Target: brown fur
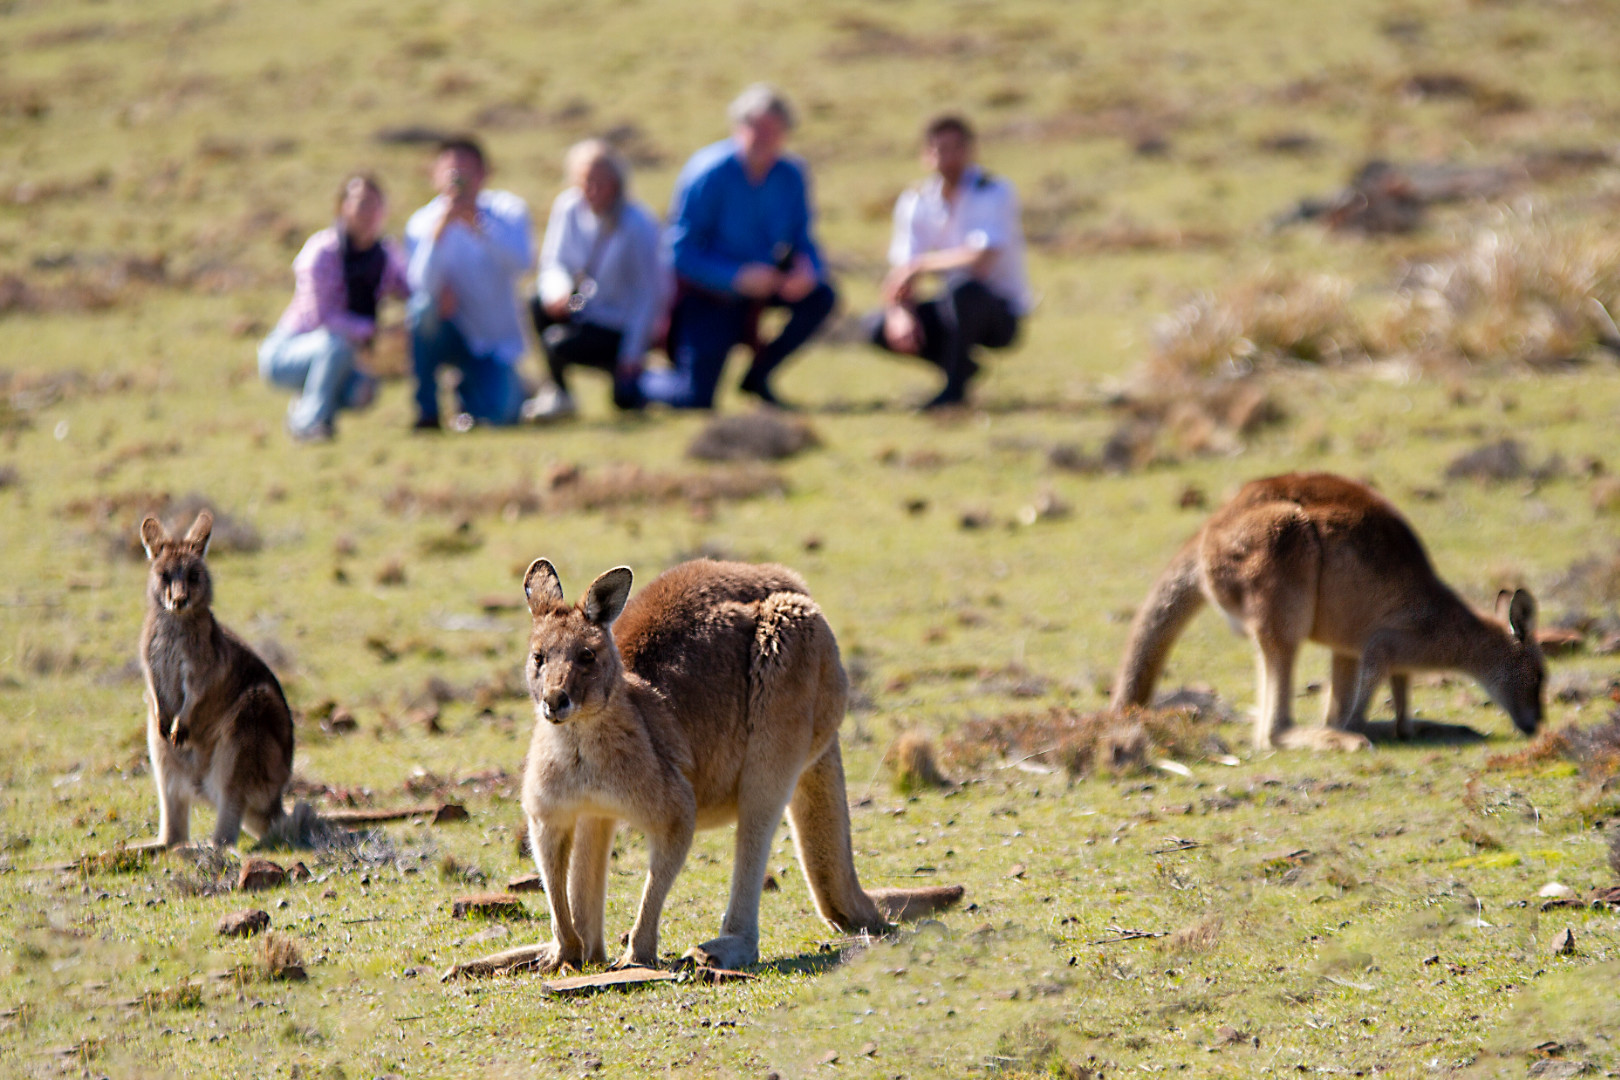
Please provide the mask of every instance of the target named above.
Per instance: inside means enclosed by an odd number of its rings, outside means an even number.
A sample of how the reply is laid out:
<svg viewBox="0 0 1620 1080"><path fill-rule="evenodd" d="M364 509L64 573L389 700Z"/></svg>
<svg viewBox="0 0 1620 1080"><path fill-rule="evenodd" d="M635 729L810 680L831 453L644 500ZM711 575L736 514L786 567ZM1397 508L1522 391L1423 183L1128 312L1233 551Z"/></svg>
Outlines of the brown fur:
<svg viewBox="0 0 1620 1080"><path fill-rule="evenodd" d="M622 567L598 577L577 605L567 605L551 564L537 559L524 581L533 619L528 678L538 717L523 780L522 801L551 911L554 940L454 967L449 974L481 973L521 966L545 970L605 962L604 909L608 862L616 822L625 820L648 838L649 868L638 915L620 964L657 966L660 910L697 830L737 822L735 871L720 936L688 952L698 962L731 969L753 964L758 958L758 909L774 830L786 809L805 876L820 914L841 931L881 933L889 928L885 914L915 916L942 909L960 898L961 887L865 892L856 876L837 733L845 712L848 684L831 630L797 574L778 566L701 561L678 565L649 584L627 605L631 572Z"/></svg>
<svg viewBox="0 0 1620 1080"><path fill-rule="evenodd" d="M1474 676L1524 733L1533 733L1541 721L1545 665L1534 634L1535 602L1525 590L1499 596L1497 619L1477 614L1437 577L1414 530L1390 503L1363 485L1333 474L1287 474L1249 482L1184 545L1153 587L1133 623L1114 691L1113 708L1146 704L1176 637L1207 600L1214 603L1257 644L1260 688L1255 731L1255 745L1354 748L1365 745L1366 711L1375 688L1386 679L1391 683L1398 737L1410 735L1407 707L1408 673L1425 670L1460 670ZM1334 654L1323 729L1292 731L1292 669L1298 647L1306 639L1326 645Z"/></svg>
<svg viewBox="0 0 1620 1080"><path fill-rule="evenodd" d="M188 841L191 802L200 797L219 812L212 842L222 846L235 843L243 827L260 839L286 820L281 797L290 776L293 753L293 722L282 690L272 671L241 639L218 623L211 612L212 586L205 558L213 516L204 510L184 538L175 541L154 517L142 522L141 537L149 557L148 608L141 639L141 661L146 683L148 749L160 800L159 845L174 846Z"/></svg>

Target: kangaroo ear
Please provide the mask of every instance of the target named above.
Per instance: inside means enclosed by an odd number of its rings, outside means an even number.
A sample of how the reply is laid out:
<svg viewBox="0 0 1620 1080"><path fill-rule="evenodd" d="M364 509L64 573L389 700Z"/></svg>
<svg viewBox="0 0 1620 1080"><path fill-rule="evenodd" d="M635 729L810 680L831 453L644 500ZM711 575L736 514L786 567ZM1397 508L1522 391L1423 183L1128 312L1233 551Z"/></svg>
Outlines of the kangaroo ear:
<svg viewBox="0 0 1620 1080"><path fill-rule="evenodd" d="M526 572L524 580L524 592L532 614L538 616L550 605L562 602L564 593L559 578L554 567L547 559L542 558L534 561Z"/></svg>
<svg viewBox="0 0 1620 1080"><path fill-rule="evenodd" d="M157 547L169 540L169 535L161 523L155 517L149 516L142 521L140 528L140 534L143 546L149 559L154 559Z"/></svg>
<svg viewBox="0 0 1620 1080"><path fill-rule="evenodd" d="M583 601L583 611L589 621L601 627L611 626L621 613L629 597L633 576L630 568L621 566L604 573L591 584Z"/></svg>
<svg viewBox="0 0 1620 1080"><path fill-rule="evenodd" d="M200 511L195 521L185 536L185 543L196 547L202 554L206 554L214 522L213 514L205 509Z"/></svg>
<svg viewBox="0 0 1620 1080"><path fill-rule="evenodd" d="M1516 640L1522 643L1534 639L1537 608L1535 601L1529 592L1523 589L1517 589L1512 595L1508 605L1508 624Z"/></svg>

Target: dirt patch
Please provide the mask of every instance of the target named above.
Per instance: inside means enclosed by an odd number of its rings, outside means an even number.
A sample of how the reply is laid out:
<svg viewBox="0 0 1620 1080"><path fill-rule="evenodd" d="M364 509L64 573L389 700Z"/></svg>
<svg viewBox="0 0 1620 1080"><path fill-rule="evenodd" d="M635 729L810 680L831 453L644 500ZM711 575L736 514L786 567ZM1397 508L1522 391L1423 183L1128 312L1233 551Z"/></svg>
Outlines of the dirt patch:
<svg viewBox="0 0 1620 1080"><path fill-rule="evenodd" d="M774 470L748 465L680 473L649 472L638 465L609 465L589 473L575 465L554 466L542 483L528 477L504 488L479 491L459 486L419 488L401 484L383 498L384 509L397 515L448 514L466 519L496 514L512 519L543 513L551 514L681 502L703 504L785 494L789 490L786 480Z"/></svg>
<svg viewBox="0 0 1620 1080"><path fill-rule="evenodd" d="M693 459L709 461L756 461L785 459L821 444L817 435L806 420L773 410L763 409L750 413L720 416L709 422L687 448L686 455Z"/></svg>
<svg viewBox="0 0 1620 1080"><path fill-rule="evenodd" d="M251 522L223 511L208 497L198 493L190 493L176 498L165 492L135 490L72 500L58 507L57 514L63 518L88 520L114 553L142 561L146 556L138 534L140 522L147 516L157 517L172 535L184 534L202 510L210 511L215 519L208 552L212 556L222 552L253 554L263 547L263 537Z"/></svg>

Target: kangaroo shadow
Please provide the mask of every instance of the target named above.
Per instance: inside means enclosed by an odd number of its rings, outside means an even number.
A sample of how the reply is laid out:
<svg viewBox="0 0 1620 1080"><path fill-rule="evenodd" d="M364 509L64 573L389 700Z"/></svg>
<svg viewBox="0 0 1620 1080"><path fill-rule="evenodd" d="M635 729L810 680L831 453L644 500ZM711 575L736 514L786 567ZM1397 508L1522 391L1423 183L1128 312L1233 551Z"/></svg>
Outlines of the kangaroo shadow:
<svg viewBox="0 0 1620 1080"><path fill-rule="evenodd" d="M821 975L840 965L846 958L845 951L836 948L811 951L760 963L752 970L761 974L768 972L784 975Z"/></svg>
<svg viewBox="0 0 1620 1080"><path fill-rule="evenodd" d="M1395 730L1395 722L1391 721L1369 721L1361 731L1374 744L1393 746L1409 745L1413 746L1462 745L1488 741L1489 736L1485 733L1466 725L1414 720L1409 722L1410 734L1404 739L1398 737Z"/></svg>

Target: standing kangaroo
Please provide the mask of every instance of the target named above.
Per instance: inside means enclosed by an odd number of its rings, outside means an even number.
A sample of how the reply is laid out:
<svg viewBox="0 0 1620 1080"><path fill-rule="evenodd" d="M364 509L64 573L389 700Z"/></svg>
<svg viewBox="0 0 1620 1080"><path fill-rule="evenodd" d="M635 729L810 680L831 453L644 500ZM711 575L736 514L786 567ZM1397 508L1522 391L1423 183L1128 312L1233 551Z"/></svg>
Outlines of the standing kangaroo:
<svg viewBox="0 0 1620 1080"><path fill-rule="evenodd" d="M779 566L703 561L684 563L659 576L628 605L632 571L621 566L598 577L577 605L566 605L555 569L544 558L531 564L523 584L533 620L527 676L537 715L521 790L532 849L544 882L554 932L551 943L515 949L453 967L445 977L529 967L544 971L606 961L604 910L607 873L616 821L625 820L648 839L649 867L635 924L619 966L657 966L660 911L697 830L737 822L733 879L720 935L686 953L703 965L735 969L758 961L758 909L774 832L786 808L809 890L822 917L840 931L881 933L889 928L888 918L914 917L950 906L964 893L960 886L865 892L856 875L838 737L849 689L832 631L799 576Z"/></svg>
<svg viewBox="0 0 1620 1080"><path fill-rule="evenodd" d="M191 800L200 797L218 810L213 843L222 847L235 843L243 826L260 840L286 820L281 799L292 769L293 727L289 708L275 675L246 643L218 623L211 612L212 586L205 558L214 518L205 509L182 539L174 541L157 519L146 517L139 532L150 562L147 593L149 604L141 639L141 661L146 683L148 749L160 802L159 846L174 846L188 841Z"/></svg>
<svg viewBox="0 0 1620 1080"><path fill-rule="evenodd" d="M1391 504L1363 485L1337 475L1318 473L1271 477L1246 483L1182 548L1155 583L1132 624L1112 700L1113 709L1146 704L1175 639L1208 599L1257 645L1259 690L1254 737L1255 746L1355 749L1368 744L1364 731L1370 696L1385 678L1391 682L1397 737L1409 737L1408 672L1457 669L1475 677L1524 734L1534 733L1541 721L1545 664L1534 634L1536 603L1527 591L1500 594L1497 619L1477 614L1437 577L1415 532ZM1292 671L1297 650L1305 639L1326 645L1333 653L1324 728L1291 731Z"/></svg>

